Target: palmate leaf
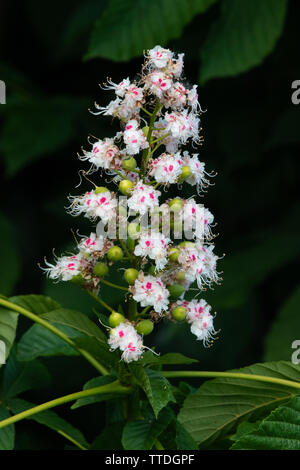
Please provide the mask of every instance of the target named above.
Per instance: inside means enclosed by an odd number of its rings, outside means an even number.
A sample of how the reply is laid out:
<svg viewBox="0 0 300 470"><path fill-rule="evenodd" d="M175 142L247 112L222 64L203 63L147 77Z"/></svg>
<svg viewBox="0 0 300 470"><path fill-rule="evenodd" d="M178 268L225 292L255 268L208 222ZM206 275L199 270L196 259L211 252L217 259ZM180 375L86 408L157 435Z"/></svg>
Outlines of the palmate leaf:
<svg viewBox="0 0 300 470"><path fill-rule="evenodd" d="M193 438L201 447L209 445L217 439L224 437L235 430L239 423L250 418L254 420L267 415L271 410L288 401L299 393L299 389L277 384L231 378L219 378L207 381L199 388L197 392L188 396L177 418ZM234 371L235 372L267 376L300 382L300 366L281 361L254 365Z"/></svg>
<svg viewBox="0 0 300 470"><path fill-rule="evenodd" d="M222 0L220 17L216 21L211 30L201 50L202 66L200 70L200 82L203 83L212 78L232 76L245 71L261 63L266 56L272 51L282 31L285 17L287 0L253 0L245 2L238 0Z"/></svg>
<svg viewBox="0 0 300 470"><path fill-rule="evenodd" d="M216 0L154 0L149 4L149 0L110 0L107 8L96 23L92 33L88 52L85 57L87 59L101 57L118 61L125 61L137 56L142 55L144 50L153 47L158 44L165 46L170 39L179 37L184 27L196 14L203 13Z"/></svg>
<svg viewBox="0 0 300 470"><path fill-rule="evenodd" d="M45 410L45 411L29 416L28 418L48 427L56 431L67 439L74 443L78 446L82 448L86 448L89 446L82 433L76 428L58 415L52 410ZM16 398L8 401L9 407L14 414L17 414L34 407L36 405L22 399Z"/></svg>
<svg viewBox="0 0 300 470"><path fill-rule="evenodd" d="M280 406L275 410L265 419L261 423L258 428L249 433L243 435L230 449L237 450L300 450L300 396L296 396L288 403L282 406Z"/></svg>

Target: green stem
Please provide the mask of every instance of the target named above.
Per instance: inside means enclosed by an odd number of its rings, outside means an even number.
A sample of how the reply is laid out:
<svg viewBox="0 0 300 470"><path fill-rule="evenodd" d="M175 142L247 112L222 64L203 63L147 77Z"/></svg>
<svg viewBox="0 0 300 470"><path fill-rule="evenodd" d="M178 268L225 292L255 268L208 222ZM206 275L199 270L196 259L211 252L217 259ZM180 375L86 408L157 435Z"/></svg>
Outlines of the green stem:
<svg viewBox="0 0 300 470"><path fill-rule="evenodd" d="M149 149L145 149L142 156L142 173L144 174L146 170L148 161L150 157L151 153L151 148L150 146L152 133L157 113L159 112L163 105L161 105L159 101L157 101L153 112L151 116L149 124L149 128L147 136L147 140L149 144Z"/></svg>
<svg viewBox="0 0 300 470"><path fill-rule="evenodd" d="M74 349L77 351L92 365L103 375L107 375L108 372L90 353L79 347L65 334L58 329L50 323L29 311L11 302L4 299L0 299L0 305L4 306L4 307L19 313L25 316L31 320L47 329L67 343Z"/></svg>
<svg viewBox="0 0 300 470"><path fill-rule="evenodd" d="M170 132L167 133L160 137L152 141L151 143L154 144L158 142L159 142L164 139L170 135Z"/></svg>
<svg viewBox="0 0 300 470"><path fill-rule="evenodd" d="M15 415L1 421L0 422L0 429L26 418L29 418L33 415L46 410L68 402L94 395L103 394L113 393L122 394L127 394L131 392L131 389L127 387L121 385L119 381L114 382L101 386L63 396L34 407Z"/></svg>
<svg viewBox="0 0 300 470"><path fill-rule="evenodd" d="M101 279L100 282L108 286L118 289L126 291L128 291L128 288L126 287L120 286L110 282L111 281L107 281L103 279Z"/></svg>
<svg viewBox="0 0 300 470"><path fill-rule="evenodd" d="M300 389L300 383L289 380L281 379L273 377L263 376L259 375L229 372L222 372L200 371L165 371L161 374L168 378L186 377L195 378L203 377L210 378L220 378L218 377L228 378L243 379L257 381L272 383Z"/></svg>
<svg viewBox="0 0 300 470"><path fill-rule="evenodd" d="M140 108L144 111L144 112L150 116L152 116L152 113L151 113L143 107Z"/></svg>
<svg viewBox="0 0 300 470"><path fill-rule="evenodd" d="M101 299L95 294L91 291L87 290L86 292L92 297L100 304L106 309L112 312L114 311L112 307L111 307L105 302Z"/></svg>
<svg viewBox="0 0 300 470"><path fill-rule="evenodd" d="M140 316L144 316L151 307L152 306L146 306L139 315Z"/></svg>
<svg viewBox="0 0 300 470"><path fill-rule="evenodd" d="M134 257L131 254L127 247L125 242L123 242L125 241L119 238L119 241L122 247L123 251L125 251L125 252L130 260L131 261L132 261ZM124 261L124 258L123 259Z"/></svg>

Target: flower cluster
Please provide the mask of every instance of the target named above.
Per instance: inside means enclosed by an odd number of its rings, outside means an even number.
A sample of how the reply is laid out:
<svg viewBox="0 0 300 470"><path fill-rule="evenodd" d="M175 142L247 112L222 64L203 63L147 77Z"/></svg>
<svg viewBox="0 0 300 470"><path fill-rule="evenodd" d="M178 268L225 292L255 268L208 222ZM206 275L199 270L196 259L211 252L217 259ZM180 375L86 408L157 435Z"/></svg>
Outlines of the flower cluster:
<svg viewBox="0 0 300 470"><path fill-rule="evenodd" d="M101 284L126 291L126 303L129 313L111 313L109 318L110 330L108 341L110 348L121 352L121 359L127 362L139 360L146 347L143 343L143 336L150 333L162 318L172 321L186 321L191 327L191 332L206 346L210 345L215 334L210 306L203 299L197 300L198 295L221 280L217 267L218 256L214 252L214 217L208 209L196 202L195 195L187 199L179 196L172 199L167 196L169 185L177 185L178 191L182 191L183 185L188 185L198 193L207 191L212 175L205 170L205 165L199 158L199 153L190 153L189 149L201 145L200 124L201 107L198 100L197 85L189 86L183 77L183 54L176 55L168 49L157 46L147 52L139 79L134 81L126 78L117 84L110 80L100 88L113 91L115 96L105 107L95 104L96 110L93 114L110 116L120 120L120 130L112 137L89 141L90 150L82 150L79 160L89 162L90 167L83 175L105 174L111 177L110 188L99 186L95 183L93 188L78 196L69 196L69 213L74 216L82 215L105 228L115 221L117 235L112 239L97 231L77 241L77 253L57 258L55 264L46 263L46 271L51 279L76 282L107 308L107 303L102 300ZM117 284L109 279L111 264L124 272L124 285ZM185 300L192 285L199 291L190 302Z"/></svg>

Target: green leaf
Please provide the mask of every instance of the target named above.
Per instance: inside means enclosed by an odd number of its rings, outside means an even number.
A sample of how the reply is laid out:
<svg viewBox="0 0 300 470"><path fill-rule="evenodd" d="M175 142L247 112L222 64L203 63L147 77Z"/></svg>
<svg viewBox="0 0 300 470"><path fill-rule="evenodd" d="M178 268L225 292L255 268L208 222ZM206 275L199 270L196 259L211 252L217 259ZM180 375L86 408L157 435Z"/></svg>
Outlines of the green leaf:
<svg viewBox="0 0 300 470"><path fill-rule="evenodd" d="M71 409L74 409L91 404L107 400L113 398L115 398L119 395L116 393L108 393L106 394L99 394L86 397L78 399L72 406ZM101 386L109 384L115 381L117 378L107 375L105 376L97 377L90 380L83 386L83 390L87 390L92 388Z"/></svg>
<svg viewBox="0 0 300 470"><path fill-rule="evenodd" d="M10 425L0 429L0 450L13 450L14 448L15 434L15 428L13 423L12 425ZM10 417L11 415L8 410L3 406L5 405L0 405L0 421L1 421Z"/></svg>
<svg viewBox="0 0 300 470"><path fill-rule="evenodd" d="M216 0L163 0L153 0L150 5L148 0L110 0L107 8L96 23L92 33L88 52L85 58L89 59L97 57L101 57L118 61L126 61L134 57L142 55L144 50L151 48L158 44L165 46L169 40L180 36L184 27L196 14L203 13Z"/></svg>
<svg viewBox="0 0 300 470"><path fill-rule="evenodd" d="M53 96L49 98L42 97L24 100L16 100L5 106L6 112L6 119L0 135L0 151L3 155L7 170L8 176L13 176L24 167L31 163L38 158L44 157L62 148L71 141L76 134L76 119L87 106L87 101L79 97L69 96ZM18 139L14 138L17 134Z"/></svg>
<svg viewBox="0 0 300 470"><path fill-rule="evenodd" d="M91 446L89 450L123 450L123 447L121 441L124 423L122 422L117 422L105 427L105 428L100 435L96 437Z"/></svg>
<svg viewBox="0 0 300 470"><path fill-rule="evenodd" d="M177 447L178 450L196 450L198 449L198 445L192 437L181 424L180 422L176 421L176 438L175 440Z"/></svg>
<svg viewBox="0 0 300 470"><path fill-rule="evenodd" d="M18 362L15 349L13 349L5 367L2 370L0 385L0 397L2 401L13 397L28 390L41 388L46 386L49 384L50 378L49 374L45 366L38 361L34 361L27 363Z"/></svg>
<svg viewBox="0 0 300 470"><path fill-rule="evenodd" d="M42 356L47 357L63 355L70 356L78 355L79 353L60 338L44 327L38 324L34 324L31 328L29 328L19 341L17 353L19 361L31 361L36 358ZM56 328L63 332L71 339L78 337L79 333L72 328L56 324L55 323Z"/></svg>
<svg viewBox="0 0 300 470"><path fill-rule="evenodd" d="M90 446L85 439L82 433L76 428L51 410L46 410L36 414L32 415L27 418L33 420L38 423L46 426L56 431L67 439L81 447L86 448ZM8 404L13 413L17 414L34 407L36 405L25 400L16 398L9 400Z"/></svg>
<svg viewBox="0 0 300 470"><path fill-rule="evenodd" d="M222 438L228 434L234 432L239 423L250 418L254 420L264 416L277 406L289 400L299 393L299 389L282 385L244 379L226 378L218 378L206 382L199 388L197 392L188 396L178 416L180 422L201 447L206 446L218 439ZM291 380L300 383L300 366L294 365L288 362L270 362L272 363L256 364L233 372L253 374Z"/></svg>
<svg viewBox="0 0 300 470"><path fill-rule="evenodd" d="M150 369L145 369L139 366L132 365L130 368L138 384L144 391L154 411L155 417L157 417L160 411L171 401L175 402L175 399L173 395L171 385L168 380L164 377L158 372Z"/></svg>
<svg viewBox="0 0 300 470"><path fill-rule="evenodd" d="M147 351L143 356L143 358L140 362L143 364L164 365L170 365L191 364L197 362L198 362L198 360L190 358L187 357L180 353L171 353L165 354L161 356L154 355L151 351Z"/></svg>
<svg viewBox="0 0 300 470"><path fill-rule="evenodd" d="M74 343L80 348L85 350L89 352L95 359L103 365L112 367L116 369L120 366L120 354L116 351L111 351L107 343L100 342L97 338L89 336L80 335L73 339Z"/></svg>
<svg viewBox="0 0 300 470"><path fill-rule="evenodd" d="M5 359L9 356L10 351L15 339L18 320L18 313L0 307L0 340L5 343Z"/></svg>
<svg viewBox="0 0 300 470"><path fill-rule="evenodd" d="M165 429L173 418L173 414L166 408L159 413L157 420L149 420L147 419L143 420L129 421L125 426L123 432L122 439L122 443L125 450L150 450L153 446L155 441L159 436Z"/></svg>
<svg viewBox="0 0 300 470"><path fill-rule="evenodd" d="M223 0L221 3L221 14L214 24L201 50L202 66L200 72L200 82L203 83L212 78L233 76L246 71L255 66L259 65L267 55L271 53L274 48L276 43L282 32L285 19L287 0L253 0L245 2L238 0Z"/></svg>
<svg viewBox="0 0 300 470"><path fill-rule="evenodd" d="M90 336L94 336L100 341L106 343L106 337L100 328L91 320L85 315L81 313L74 310L64 309L61 308L41 315L41 319L42 318L52 323L52 322L71 327L77 330Z"/></svg>
<svg viewBox="0 0 300 470"><path fill-rule="evenodd" d="M253 431L242 436L230 449L269 450L300 450L300 396L296 396L288 403L286 405L280 406L275 410L265 419L261 423L258 428Z"/></svg>
<svg viewBox="0 0 300 470"><path fill-rule="evenodd" d="M47 296L39 295L22 295L18 296L10 297L9 301L10 301L37 315L39 315L60 308L60 304L54 300Z"/></svg>
<svg viewBox="0 0 300 470"><path fill-rule="evenodd" d="M13 226L9 220L0 212L0 261L1 259L0 268L0 292L9 295L12 291L15 284L18 279L20 272L20 256L18 248L16 241L16 237Z"/></svg>
<svg viewBox="0 0 300 470"><path fill-rule="evenodd" d="M266 338L265 345L265 355L264 357L266 361L275 360L291 360L293 352L292 345L295 339L300 339L295 336L295 332L300 332L300 319L299 315L300 295L300 285L293 293L292 295L286 302L280 311L269 332ZM298 348L300 347L300 343L299 341Z"/></svg>

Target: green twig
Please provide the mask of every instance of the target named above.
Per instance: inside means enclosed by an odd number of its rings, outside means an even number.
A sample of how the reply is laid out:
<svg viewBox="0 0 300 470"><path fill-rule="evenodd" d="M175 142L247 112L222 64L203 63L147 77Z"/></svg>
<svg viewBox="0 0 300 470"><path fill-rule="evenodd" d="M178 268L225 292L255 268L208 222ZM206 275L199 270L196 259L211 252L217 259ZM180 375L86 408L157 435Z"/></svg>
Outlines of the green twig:
<svg viewBox="0 0 300 470"><path fill-rule="evenodd" d="M29 409L1 421L0 422L0 429L19 421L28 418L33 415L46 410L60 405L68 402L94 395L103 394L113 393L120 394L127 394L131 392L131 389L128 387L122 386L118 380L109 384L74 393L60 397Z"/></svg>
<svg viewBox="0 0 300 470"><path fill-rule="evenodd" d="M4 307L19 313L25 316L31 320L47 329L67 343L74 349L78 352L103 375L107 375L108 371L87 351L79 347L65 334L50 323L29 311L11 302L4 299L0 299L0 305L4 306Z"/></svg>
<svg viewBox="0 0 300 470"><path fill-rule="evenodd" d="M121 290L128 291L128 288L123 286L120 286L103 279L100 279L100 282L108 286Z"/></svg>
<svg viewBox="0 0 300 470"><path fill-rule="evenodd" d="M243 379L257 381L272 383L300 389L300 383L289 380L281 379L273 377L264 376L251 374L238 373L230 372L222 372L200 371L165 371L161 374L168 378L186 377L197 378L201 377L212 378L226 378Z"/></svg>

